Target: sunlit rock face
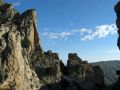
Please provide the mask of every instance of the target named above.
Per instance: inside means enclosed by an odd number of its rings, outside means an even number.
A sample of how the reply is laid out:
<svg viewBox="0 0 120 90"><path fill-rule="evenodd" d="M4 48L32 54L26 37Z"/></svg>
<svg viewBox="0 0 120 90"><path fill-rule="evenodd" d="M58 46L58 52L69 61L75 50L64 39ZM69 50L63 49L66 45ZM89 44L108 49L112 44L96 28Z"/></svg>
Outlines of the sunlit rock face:
<svg viewBox="0 0 120 90"><path fill-rule="evenodd" d="M43 85L50 84L58 83L61 79L62 72L61 71L61 67L63 67L64 66L62 62L59 59L58 53L52 53L52 51L44 52L43 51L40 45L40 41L39 36L37 29L37 22L36 13L35 9L30 9L21 14L15 9L13 8L12 4L5 3L1 0L0 3L0 90L39 90Z"/></svg>
<svg viewBox="0 0 120 90"><path fill-rule="evenodd" d="M83 61L80 57L78 57L76 53L70 53L68 56L68 61L67 66L64 66L64 65L60 59L58 53L54 53L50 50L46 52L43 51L41 47L40 42L39 35L37 29L37 22L36 13L35 9L30 9L21 14L15 9L13 8L12 4L5 3L1 0L0 1L0 90L102 90L104 83L104 76L102 70L97 66L93 67L95 66L89 65L87 61Z"/></svg>
<svg viewBox="0 0 120 90"><path fill-rule="evenodd" d="M32 9L30 10L28 10L22 14L21 14L16 10L15 10L11 4L5 3L4 3L0 1L0 90L37 90L39 89L41 85L36 73L31 69L29 64L31 60L30 55L34 52L41 51L37 29L36 22L36 11Z"/></svg>

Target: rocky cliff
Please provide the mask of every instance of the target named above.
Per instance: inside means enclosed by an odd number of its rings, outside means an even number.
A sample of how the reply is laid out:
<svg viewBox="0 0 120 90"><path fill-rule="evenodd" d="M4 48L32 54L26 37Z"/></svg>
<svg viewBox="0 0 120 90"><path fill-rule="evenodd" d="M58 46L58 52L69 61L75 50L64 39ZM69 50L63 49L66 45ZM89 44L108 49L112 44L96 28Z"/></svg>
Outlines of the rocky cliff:
<svg viewBox="0 0 120 90"><path fill-rule="evenodd" d="M1 85L0 86L0 90L36 90L40 88L40 84L39 79L37 76L37 75L34 70L31 69L29 64L31 60L30 56L33 52L40 51L41 51L37 29L36 22L36 14L35 10L28 10L22 14L21 14L15 10L11 4L5 3L1 3L0 6L0 81Z"/></svg>
<svg viewBox="0 0 120 90"><path fill-rule="evenodd" d="M117 44L120 50L120 2L118 2L115 6L114 8L117 16L116 23L116 25L118 29L118 35L119 35Z"/></svg>
<svg viewBox="0 0 120 90"><path fill-rule="evenodd" d="M116 21L116 25L118 29L118 37L119 35L117 43L119 50L120 48L120 1L115 5L114 9L116 13L117 18ZM112 90L120 90L120 70L117 70L116 73L118 76L118 80L115 81L117 82L112 85L110 86L112 86L111 89Z"/></svg>
<svg viewBox="0 0 120 90"><path fill-rule="evenodd" d="M44 86L40 89L43 90L103 90L104 86L104 76L102 70L97 66L93 66L87 63L87 61L83 61L80 57L78 57L76 53L69 53L68 57L68 61L67 66L64 66L61 61L61 64L60 65L62 74L60 78L60 80L59 82L56 78L57 82L55 83L50 83L44 84ZM54 75L54 77L57 77L61 74L55 75L54 74L54 73L51 74L53 75L49 75L47 71L47 74L45 74L53 79L53 78L50 76ZM56 69L56 71L55 68L55 67L52 67L53 70L54 70L58 73L61 72ZM51 64L54 65L56 63L54 62ZM52 70L48 71L51 72L53 72ZM39 71L39 68L38 69Z"/></svg>
<svg viewBox="0 0 120 90"><path fill-rule="evenodd" d="M66 67L59 58L58 53L54 53L50 50L46 52L43 51L40 45L40 41L39 36L37 29L37 22L36 13L35 9L32 9L28 10L21 14L15 9L13 7L11 4L5 3L0 0L0 90L102 90L104 86L104 76L102 70L97 66L93 66L89 64L85 61L78 57L76 53L70 53L68 56L68 62Z"/></svg>

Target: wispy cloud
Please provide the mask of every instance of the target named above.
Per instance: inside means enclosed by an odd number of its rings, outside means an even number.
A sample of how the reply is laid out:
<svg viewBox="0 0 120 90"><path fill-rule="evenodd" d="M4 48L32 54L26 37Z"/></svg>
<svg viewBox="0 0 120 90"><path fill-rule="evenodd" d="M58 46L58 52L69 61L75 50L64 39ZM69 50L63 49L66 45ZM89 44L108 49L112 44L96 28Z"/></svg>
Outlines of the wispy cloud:
<svg viewBox="0 0 120 90"><path fill-rule="evenodd" d="M21 4L21 2L15 2L14 1L13 6L20 6Z"/></svg>
<svg viewBox="0 0 120 90"><path fill-rule="evenodd" d="M79 29L75 29L70 32L74 32L72 33L76 34L80 33L80 35L91 34L92 32L92 30L90 29L83 28Z"/></svg>
<svg viewBox="0 0 120 90"><path fill-rule="evenodd" d="M117 29L116 25L114 24L109 25L105 24L107 25L96 26L94 30L93 28L93 32L90 34L86 35L82 38L80 39L84 41L85 40L91 40L97 38L104 38L108 36L109 35L114 35L116 33Z"/></svg>
<svg viewBox="0 0 120 90"><path fill-rule="evenodd" d="M117 28L115 24L111 24L109 25L108 24L104 25L97 26L94 28L90 29L86 28L74 29L66 32L44 32L43 35L45 36L50 40L61 39L65 39L71 37L69 36L79 35L81 40L83 41L96 39L97 38L104 38L108 36L108 35L112 35L116 34L117 30ZM50 29L48 30L50 31Z"/></svg>
<svg viewBox="0 0 120 90"><path fill-rule="evenodd" d="M107 51L107 53L112 54L116 53L120 53L120 51L118 50L111 50Z"/></svg>
<svg viewBox="0 0 120 90"><path fill-rule="evenodd" d="M42 35L48 36L47 37L49 40L58 39L64 38L65 39L69 36L73 35L75 33L67 32L56 33L50 32L46 32Z"/></svg>

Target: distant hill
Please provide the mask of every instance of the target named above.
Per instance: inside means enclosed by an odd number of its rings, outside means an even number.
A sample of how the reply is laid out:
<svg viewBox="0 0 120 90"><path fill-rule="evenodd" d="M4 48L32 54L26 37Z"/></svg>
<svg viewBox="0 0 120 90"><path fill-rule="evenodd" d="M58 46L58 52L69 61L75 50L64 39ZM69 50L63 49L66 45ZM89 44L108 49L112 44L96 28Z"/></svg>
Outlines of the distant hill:
<svg viewBox="0 0 120 90"><path fill-rule="evenodd" d="M96 65L101 67L101 68L103 71L105 76L104 81L105 79L105 84L108 85L109 85L115 82L117 78L116 71L116 70L120 70L120 60L114 60L112 61L104 61L92 63L92 65L96 66Z"/></svg>

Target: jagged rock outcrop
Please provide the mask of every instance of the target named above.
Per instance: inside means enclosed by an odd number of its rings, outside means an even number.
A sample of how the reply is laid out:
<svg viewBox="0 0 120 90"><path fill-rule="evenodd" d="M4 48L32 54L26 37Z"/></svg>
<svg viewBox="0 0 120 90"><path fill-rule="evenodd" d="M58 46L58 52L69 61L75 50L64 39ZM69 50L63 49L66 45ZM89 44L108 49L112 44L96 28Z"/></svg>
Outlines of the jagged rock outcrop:
<svg viewBox="0 0 120 90"><path fill-rule="evenodd" d="M98 89L102 90L104 87L104 75L100 67L98 66L93 66L89 64L88 63L87 61L83 61L82 59L78 57L76 53L71 53L68 55L67 70L68 74L67 76L75 80L81 84L82 88L84 88L86 90L100 90Z"/></svg>
<svg viewBox="0 0 120 90"><path fill-rule="evenodd" d="M22 14L21 14L15 10L11 4L5 3L1 3L0 6L0 90L37 90L39 89L41 85L38 78L36 73L31 69L29 64L31 60L30 56L33 52L40 51L41 51L37 29L36 22L36 14L35 10L31 10L33 9L27 11Z"/></svg>
<svg viewBox="0 0 120 90"><path fill-rule="evenodd" d="M13 8L12 4L4 3L1 0L0 7L0 84L0 90L2 89L19 90L39 90L42 85L58 83L61 79L62 71L61 73L61 68L63 65L63 64L59 59L58 53L52 53L52 51L43 52L41 48L40 43L39 35L37 31L37 24L36 13L35 9L32 9L28 10L21 14L16 10Z"/></svg>
<svg viewBox="0 0 120 90"><path fill-rule="evenodd" d="M15 10L11 4L5 3L1 0L0 3L0 90L52 90L102 90L104 86L104 76L102 70L97 66L94 67L85 61L78 57L76 53L70 53L68 56L68 62L66 67L59 58L58 53L54 53L50 50L46 52L43 51L40 45L38 32L37 30L37 26L36 22L37 22L35 9L30 9L21 14L16 10Z"/></svg>
<svg viewBox="0 0 120 90"><path fill-rule="evenodd" d="M60 82L52 84L48 84L42 87L41 90L103 90L104 88L104 76L102 70L101 71L100 67L96 66L93 67L93 66L87 63L87 61L83 61L82 59L78 57L76 53L70 53L68 56L68 62L66 67L64 67L64 73L62 74Z"/></svg>
<svg viewBox="0 0 120 90"><path fill-rule="evenodd" d="M59 60L59 58L58 53L52 53L52 51L50 50L46 52L45 51L42 57L41 59L41 56L36 57L40 59L33 59L36 61L32 64L34 64L34 68L39 78L42 82L42 83L46 84L50 84L51 85L57 83L61 80L62 72L62 68L63 64L62 61Z"/></svg>
<svg viewBox="0 0 120 90"><path fill-rule="evenodd" d="M76 53L71 53L68 55L68 59L67 66L68 74L70 77L75 79L84 80L88 77L88 78L92 76L93 70L92 71L92 66L87 63L88 62L83 62L81 58L78 57Z"/></svg>

